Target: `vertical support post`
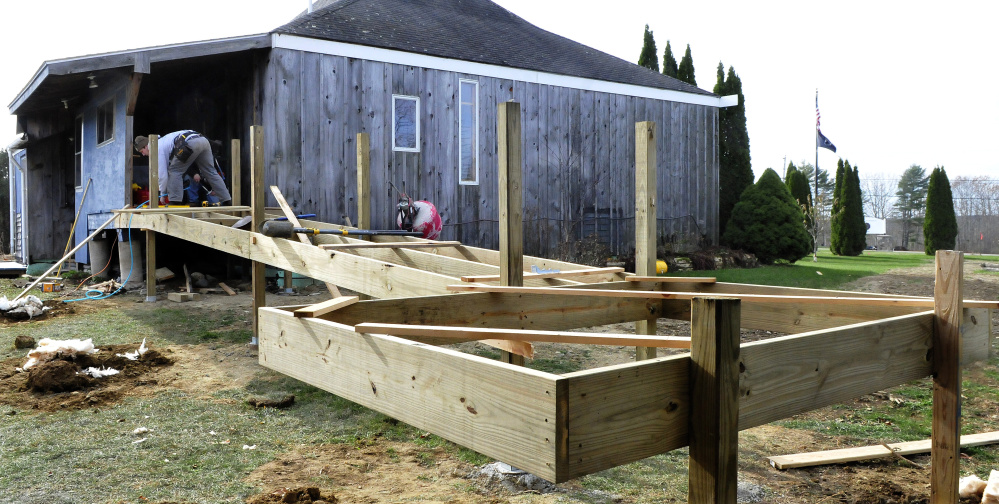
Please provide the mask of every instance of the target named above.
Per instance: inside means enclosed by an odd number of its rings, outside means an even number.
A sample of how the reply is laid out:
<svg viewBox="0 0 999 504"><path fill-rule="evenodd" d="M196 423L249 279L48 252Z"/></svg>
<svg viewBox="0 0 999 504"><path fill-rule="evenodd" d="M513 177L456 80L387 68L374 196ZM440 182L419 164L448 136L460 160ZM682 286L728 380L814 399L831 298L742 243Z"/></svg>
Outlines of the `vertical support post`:
<svg viewBox="0 0 999 504"><path fill-rule="evenodd" d="M252 233L258 233L264 221L264 181L263 177L264 153L264 139L262 126L256 125L251 127L251 147L250 168ZM259 309L266 305L265 276L265 264L257 261L252 261L251 276L253 307L252 311L253 319L252 330L253 328L252 344L258 344L259 339ZM251 246L255 246L257 238L254 234L251 238Z"/></svg>
<svg viewBox="0 0 999 504"><path fill-rule="evenodd" d="M242 204L241 195L241 143L240 139L231 139L231 179L232 189L231 193L233 206L239 206Z"/></svg>
<svg viewBox="0 0 999 504"><path fill-rule="evenodd" d="M148 229L145 231L146 241L146 302L156 302L156 238L154 230ZM158 207L159 194L158 189L159 182L158 177L159 166L158 149L158 135L150 135L148 139L149 165L149 208L154 209Z"/></svg>
<svg viewBox="0 0 999 504"><path fill-rule="evenodd" d="M356 153L357 163L356 167L357 183L357 227L360 229L370 229L371 218L370 213L370 138L368 133L358 133L356 136Z"/></svg>
<svg viewBox="0 0 999 504"><path fill-rule="evenodd" d="M656 276L656 230L657 218L656 205L657 191L656 140L656 124L652 122L637 122L636 126L636 172L635 255L636 274L643 276ZM650 313L647 320L636 321L636 335L654 335L657 331L657 310ZM656 349L652 347L636 347L636 360L656 358Z"/></svg>
<svg viewBox="0 0 999 504"><path fill-rule="evenodd" d="M689 428L689 479L688 502L692 504L736 504L737 486L739 372L740 347L739 342L741 306L739 299L721 298L694 298L691 303L692 314L691 325L692 333L690 379L691 410Z"/></svg>
<svg viewBox="0 0 999 504"><path fill-rule="evenodd" d="M952 251L937 251L934 296L934 330L932 343L933 389L931 456L931 502L935 504L956 504L958 499L960 432L961 390L962 374L960 364L962 349L960 329L963 309L963 253Z"/></svg>
<svg viewBox="0 0 999 504"><path fill-rule="evenodd" d="M499 198L499 218L500 284L506 286L523 286L523 208L522 183L523 161L521 145L521 113L520 104L515 102L506 102L498 104L498 149L499 171L498 176ZM524 365L524 356L502 351L500 360L519 365Z"/></svg>

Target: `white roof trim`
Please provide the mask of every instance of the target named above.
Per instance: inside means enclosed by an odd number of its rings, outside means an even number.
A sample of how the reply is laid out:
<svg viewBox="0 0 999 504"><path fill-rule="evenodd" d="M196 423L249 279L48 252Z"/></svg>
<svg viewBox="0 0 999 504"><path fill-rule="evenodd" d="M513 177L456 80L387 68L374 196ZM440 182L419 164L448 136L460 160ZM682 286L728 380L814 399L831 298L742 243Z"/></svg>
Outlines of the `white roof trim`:
<svg viewBox="0 0 999 504"><path fill-rule="evenodd" d="M738 104L738 97L721 97L688 93L676 91L528 70L458 60L381 48L281 34L272 34L271 48L280 48L332 55L440 70L584 90L722 108Z"/></svg>

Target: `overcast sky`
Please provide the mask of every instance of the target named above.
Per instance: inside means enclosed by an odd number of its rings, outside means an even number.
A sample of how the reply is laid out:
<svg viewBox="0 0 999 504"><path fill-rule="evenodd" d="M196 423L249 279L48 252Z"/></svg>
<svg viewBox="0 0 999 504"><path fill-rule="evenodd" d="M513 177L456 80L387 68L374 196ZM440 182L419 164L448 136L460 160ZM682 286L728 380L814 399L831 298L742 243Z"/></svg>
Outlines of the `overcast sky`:
<svg viewBox="0 0 999 504"><path fill-rule="evenodd" d="M815 93L818 88L823 132L838 148L838 153L819 150L819 167L829 169L840 156L859 166L862 179L881 174L893 179L914 163L929 170L943 164L950 177L984 175L999 179L999 158L992 151L999 134L999 94L990 88L999 81L999 66L993 60L999 44L999 31L995 27L999 3L985 0L941 2L910 1L770 2L720 1L713 2L545 0L497 0L499 4L540 27L633 62L638 60L645 23L654 31L660 59L668 39L678 61L690 44L699 88L712 90L718 61L734 67L743 82L754 172L759 176L767 167L781 172L786 160L814 162ZM131 0L50 0L46 2L5 0L0 5L4 67L0 96L5 106L11 103L44 61L128 49L266 32L289 20L308 6L306 0L175 0L151 3ZM0 129L0 145L14 138L15 120L9 115Z"/></svg>

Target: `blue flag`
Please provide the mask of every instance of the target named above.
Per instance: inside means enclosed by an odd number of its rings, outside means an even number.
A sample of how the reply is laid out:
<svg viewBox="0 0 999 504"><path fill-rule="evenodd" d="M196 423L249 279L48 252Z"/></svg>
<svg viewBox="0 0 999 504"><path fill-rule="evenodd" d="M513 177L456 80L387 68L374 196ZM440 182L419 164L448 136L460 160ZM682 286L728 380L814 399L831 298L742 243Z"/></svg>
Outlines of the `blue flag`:
<svg viewBox="0 0 999 504"><path fill-rule="evenodd" d="M830 150L836 152L836 146L824 136L819 129L816 129L816 142L817 147L825 148Z"/></svg>

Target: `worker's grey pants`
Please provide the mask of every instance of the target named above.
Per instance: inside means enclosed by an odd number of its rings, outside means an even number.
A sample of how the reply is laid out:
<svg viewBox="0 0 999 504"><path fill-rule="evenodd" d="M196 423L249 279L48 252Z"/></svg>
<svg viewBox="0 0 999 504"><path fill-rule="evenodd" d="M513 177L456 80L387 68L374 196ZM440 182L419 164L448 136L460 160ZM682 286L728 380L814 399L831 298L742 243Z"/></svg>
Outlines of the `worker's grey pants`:
<svg viewBox="0 0 999 504"><path fill-rule="evenodd" d="M213 192L223 203L231 200L231 196L226 187L224 181L215 170L213 157L209 140L200 136L188 139L192 153L186 162L181 162L176 158L172 158L168 167L168 177L167 190L171 203L178 203L182 201L184 196L183 183L183 177L185 173L192 164L196 165L203 180L207 182L212 188Z"/></svg>

